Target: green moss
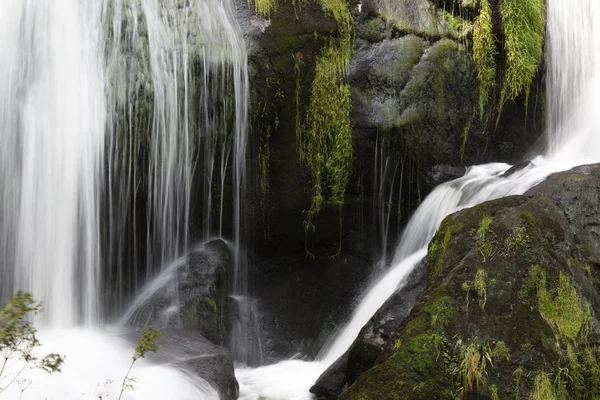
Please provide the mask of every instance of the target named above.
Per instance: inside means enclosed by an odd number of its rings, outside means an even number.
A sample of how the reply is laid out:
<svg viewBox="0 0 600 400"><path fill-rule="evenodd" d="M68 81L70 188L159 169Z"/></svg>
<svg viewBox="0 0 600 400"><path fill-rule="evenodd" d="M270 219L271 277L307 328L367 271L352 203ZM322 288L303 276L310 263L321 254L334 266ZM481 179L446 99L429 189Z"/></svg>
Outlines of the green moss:
<svg viewBox="0 0 600 400"><path fill-rule="evenodd" d="M260 17L268 18L270 15L271 11L275 10L276 6L276 1L274 0L253 0L254 2L254 6L256 14ZM251 0L249 0L249 5L251 5Z"/></svg>
<svg viewBox="0 0 600 400"><path fill-rule="evenodd" d="M511 353L509 348L508 347L503 341L498 341L495 345L492 350L491 355L494 362L503 361L509 362Z"/></svg>
<svg viewBox="0 0 600 400"><path fill-rule="evenodd" d="M480 118L483 119L485 107L488 104L495 81L496 71L496 64L494 59L496 52L496 39L493 33L491 13L491 8L488 0L481 0L481 11L475 22L473 37L473 59L476 65L478 73L479 93L479 104Z"/></svg>
<svg viewBox="0 0 600 400"><path fill-rule="evenodd" d="M471 32L473 28L473 23L459 16L454 15L446 11L443 11L443 15L446 22L452 29L452 35L458 39L466 38L467 34Z"/></svg>
<svg viewBox="0 0 600 400"><path fill-rule="evenodd" d="M435 236L429 244L428 253L429 266L431 267L430 280L435 279L441 271L445 263L445 255L453 235L459 232L463 229L462 225L452 223L450 217L449 217L444 220Z"/></svg>
<svg viewBox="0 0 600 400"><path fill-rule="evenodd" d="M539 372L535 377L534 386L532 393L530 397L531 400L559 400L557 396L555 388L553 386L552 381L550 377L547 373L543 372Z"/></svg>
<svg viewBox="0 0 600 400"><path fill-rule="evenodd" d="M531 242L531 239L525 227L516 227L511 233L504 241L501 256L506 257L512 256L516 254L517 249L529 247Z"/></svg>
<svg viewBox="0 0 600 400"><path fill-rule="evenodd" d="M312 176L311 183L312 197L310 207L305 213L304 229L307 234L315 229L313 222L314 217L328 204L338 207L341 221L341 207L344 202L345 190L349 179L353 156L350 116L351 106L349 84L343 81L349 67L351 52L352 19L347 4L344 0L320 0L323 10L334 18L338 24L339 37L329 39L316 62L315 75L311 88L311 97L307 112L306 125L298 142L299 158L310 167Z"/></svg>
<svg viewBox="0 0 600 400"><path fill-rule="evenodd" d="M489 391L492 400L499 400L498 389L496 385L494 384L490 386Z"/></svg>
<svg viewBox="0 0 600 400"><path fill-rule="evenodd" d="M543 318L556 334L558 340L559 338L574 342L579 338L586 339L591 329L591 312L588 306L584 307L580 301L575 289L571 284L568 277L564 273L560 272L558 278L558 285L554 288L548 288L546 271L539 266L535 266L530 269L529 275L520 292L520 297L525 298L533 296L540 314Z"/></svg>
<svg viewBox="0 0 600 400"><path fill-rule="evenodd" d="M504 0L499 7L502 21L502 29L505 37L504 44L506 55L506 67L504 74L499 108L498 119L504 104L507 100L515 100L520 94L525 93L525 103L527 107L529 93L531 84L538 71L543 51L543 42L545 30L545 11L544 0Z"/></svg>

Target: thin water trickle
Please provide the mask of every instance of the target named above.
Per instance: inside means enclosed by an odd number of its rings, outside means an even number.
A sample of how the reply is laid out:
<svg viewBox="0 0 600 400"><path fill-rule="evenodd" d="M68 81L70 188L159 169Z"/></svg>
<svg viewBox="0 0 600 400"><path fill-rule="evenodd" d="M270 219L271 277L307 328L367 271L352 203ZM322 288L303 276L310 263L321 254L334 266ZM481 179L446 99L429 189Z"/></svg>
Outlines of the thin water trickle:
<svg viewBox="0 0 600 400"><path fill-rule="evenodd" d="M549 0L547 5L548 17L546 62L548 67L547 84L547 134L548 148L545 155L535 158L530 164L508 176L504 176L511 166L507 164L495 163L471 167L463 177L440 185L424 200L409 221L400 240L390 270L366 291L351 320L340 332L330 346L322 350L318 360L311 362L292 360L256 369L238 369L237 374L240 383L240 397L245 400L270 399L303 400L313 398L308 390L318 376L349 348L366 322L403 283L406 278L426 253L427 246L444 217L458 210L509 195L522 194L554 172L563 171L578 165L600 161L600 78L598 63L600 59L600 30L596 22L600 16L600 4L595 0L583 0L576 2L565 0Z"/></svg>

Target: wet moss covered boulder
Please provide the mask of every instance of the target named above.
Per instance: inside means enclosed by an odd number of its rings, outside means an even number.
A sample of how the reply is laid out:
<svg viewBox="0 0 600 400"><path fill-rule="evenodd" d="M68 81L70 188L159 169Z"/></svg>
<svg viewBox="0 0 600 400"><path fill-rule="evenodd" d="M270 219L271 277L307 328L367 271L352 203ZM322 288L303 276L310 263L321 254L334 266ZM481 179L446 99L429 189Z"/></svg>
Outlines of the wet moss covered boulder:
<svg viewBox="0 0 600 400"><path fill-rule="evenodd" d="M184 328L217 344L224 344L227 337L224 313L228 294L229 272L232 257L228 246L221 238L195 246L188 254L165 269L146 289L140 296L141 301L135 309L129 311L125 317L127 325L135 329L153 325L161 328Z"/></svg>
<svg viewBox="0 0 600 400"><path fill-rule="evenodd" d="M430 269L427 285L409 315L386 345L377 365L362 375L342 394L341 399L505 399L597 399L600 395L599 341L597 313L600 309L600 268L595 255L600 249L596 234L600 219L596 211L600 182L600 165L582 167L554 175L524 195L504 198L454 213L444 220L429 246L428 261Z"/></svg>

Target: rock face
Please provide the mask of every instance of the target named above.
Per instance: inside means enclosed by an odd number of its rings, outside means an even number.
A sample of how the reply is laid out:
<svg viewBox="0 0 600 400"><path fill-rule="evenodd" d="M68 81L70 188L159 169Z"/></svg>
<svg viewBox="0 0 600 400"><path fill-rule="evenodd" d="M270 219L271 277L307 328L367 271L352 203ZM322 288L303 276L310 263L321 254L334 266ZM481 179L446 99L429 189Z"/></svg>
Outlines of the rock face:
<svg viewBox="0 0 600 400"><path fill-rule="evenodd" d="M218 344L222 344L226 338L224 313L228 290L228 271L231 259L229 248L225 242L219 239L201 245L192 250L182 259L171 266L152 283L142 294L140 298L145 299L137 308L129 313L126 318L128 325L135 327L142 327L152 325L164 328L188 328ZM174 295L173 286L177 285L177 296Z"/></svg>
<svg viewBox="0 0 600 400"><path fill-rule="evenodd" d="M221 400L234 400L238 398L238 384L235 378L233 363L227 350L199 336L194 331L186 330L166 329L157 343L159 350L155 353L150 353L146 356L150 361L161 364L170 364L181 368L186 371L207 381L219 394ZM129 335L129 340L136 344L140 333Z"/></svg>
<svg viewBox="0 0 600 400"><path fill-rule="evenodd" d="M406 317L414 304L418 295L424 290L427 280L428 267L425 260L419 263L416 267L401 285L399 290L394 293L362 329L357 338L348 351L326 371L322 375L310 390L315 394L317 399L324 400L337 399L344 389L355 382L358 377L369 369L374 366L389 339L395 332Z"/></svg>
<svg viewBox="0 0 600 400"><path fill-rule="evenodd" d="M596 212L600 194L600 165L592 165L553 175L524 195L504 198L455 213L445 219L429 246L428 261L430 268L426 289L420 294L413 309L388 341L375 366L363 374L342 394L341 399L427 399L479 398L594 399L600 396L600 377L597 366L599 337L597 316L600 311L600 275L598 230L600 215Z"/></svg>
<svg viewBox="0 0 600 400"><path fill-rule="evenodd" d="M351 233L361 233L367 246L375 246L378 238L363 234L371 229L383 209L374 202L382 188L394 187L394 195L388 197L392 221L402 221L434 185L448 177L439 170L450 171L457 167L491 161L520 161L535 142L543 128L536 83L530 92L529 117L523 99L506 105L498 123L492 109L489 117L479 118L477 71L465 44L472 29L473 11L466 12L464 21L449 14L459 9L450 2L423 0L365 0L349 2L354 31L353 52L347 78L351 90L354 160L342 212L341 237ZM338 34L335 20L326 14L318 3L280 3L267 20L257 18L244 0L237 0L236 11L248 44L251 91L251 131L257 140L260 188L251 197L256 233L256 251L261 260L303 253L305 240L303 228L304 212L310 205L311 172L298 158L296 135L303 127L310 98L316 60L326 42ZM310 250L327 248L340 239L338 210L327 207L315 221L316 230L308 235ZM390 242L394 242L397 229L390 229ZM463 27L454 26L460 20Z"/></svg>
<svg viewBox="0 0 600 400"><path fill-rule="evenodd" d="M178 273L179 291L180 315L183 327L196 330L202 335L215 343L222 344L226 340L224 311L228 292L228 275L231 259L230 249L225 242L219 239L207 243L188 254L185 266Z"/></svg>
<svg viewBox="0 0 600 400"><path fill-rule="evenodd" d="M252 286L252 291L258 299L257 306L260 316L263 344L263 353L266 363L286 359L298 353L314 357L333 333L336 327L346 322L368 280L371 271L372 261L355 254L344 253L333 260L299 260L289 259L287 265L272 265L273 272L262 277Z"/></svg>

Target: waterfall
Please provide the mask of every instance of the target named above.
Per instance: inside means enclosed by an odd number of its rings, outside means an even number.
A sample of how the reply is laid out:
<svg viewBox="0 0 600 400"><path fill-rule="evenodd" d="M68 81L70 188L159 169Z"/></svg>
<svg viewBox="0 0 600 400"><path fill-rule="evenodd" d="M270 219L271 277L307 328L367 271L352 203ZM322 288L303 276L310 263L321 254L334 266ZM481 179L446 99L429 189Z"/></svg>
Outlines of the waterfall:
<svg viewBox="0 0 600 400"><path fill-rule="evenodd" d="M106 119L103 74L101 26L100 21L102 6L100 2L83 3L78 0L66 0L59 6L52 1L14 0L3 4L0 16L0 127L0 232L0 269L2 276L0 299L4 300L15 291L20 289L32 292L44 305L45 312L37 317L43 325L67 327L82 322L91 323L98 319L99 269L99 200L103 177L101 166L105 138L104 129Z"/></svg>
<svg viewBox="0 0 600 400"><path fill-rule="evenodd" d="M120 382L131 364L132 346L97 328L104 318L115 319L138 288L188 249L189 243L216 235L233 238L237 288L245 288L241 222L244 202L248 95L247 57L241 33L233 21L228 0L14 0L2 2L0 16L0 256L0 299L2 303L17 290L29 291L45 308L36 318L44 351L68 355L62 373L49 377L36 371L26 372L33 385L25 397L74 399L87 396L97 398L102 390L93 388L105 380ZM142 363L136 369L136 393L126 393L125 399L177 399L218 398L216 392L202 379L190 377L173 368ZM17 371L22 367L16 360L8 363L5 374ZM6 397L18 398L18 388L11 387ZM172 301L177 304L176 290Z"/></svg>
<svg viewBox="0 0 600 400"><path fill-rule="evenodd" d="M598 68L600 59L600 27L595 26L600 14L600 4L595 0L581 0L575 3L567 0L547 0L547 43L546 60L548 69L547 80L547 136L548 148L545 155L534 158L528 166L512 173L508 164L496 163L470 167L463 177L443 184L434 189L413 214L402 235L389 270L367 290L351 319L327 348L322 349L319 359L312 362L290 360L257 369L238 368L241 398L245 400L270 399L304 400L313 398L308 390L319 376L348 349L366 323L394 292L403 286L403 281L427 253L427 246L442 220L448 215L461 209L509 195L521 194L545 179L549 174L568 169L581 164L600 161L600 137L597 133L600 126L600 72Z"/></svg>
<svg viewBox="0 0 600 400"><path fill-rule="evenodd" d="M127 300L146 281L188 249L191 240L206 240L215 235L233 237L235 266L240 263L241 251L240 217L242 213L245 171L248 94L247 57L241 34L231 18L228 3L217 0L197 0L186 3L176 0L113 0L107 10L107 69L110 80L108 87L111 111L107 165L108 183L106 212L109 223L105 236L108 264L105 275L112 288L111 301L117 311L122 311ZM242 274L241 268L235 268L236 275ZM233 216L229 221L224 221L224 216Z"/></svg>

